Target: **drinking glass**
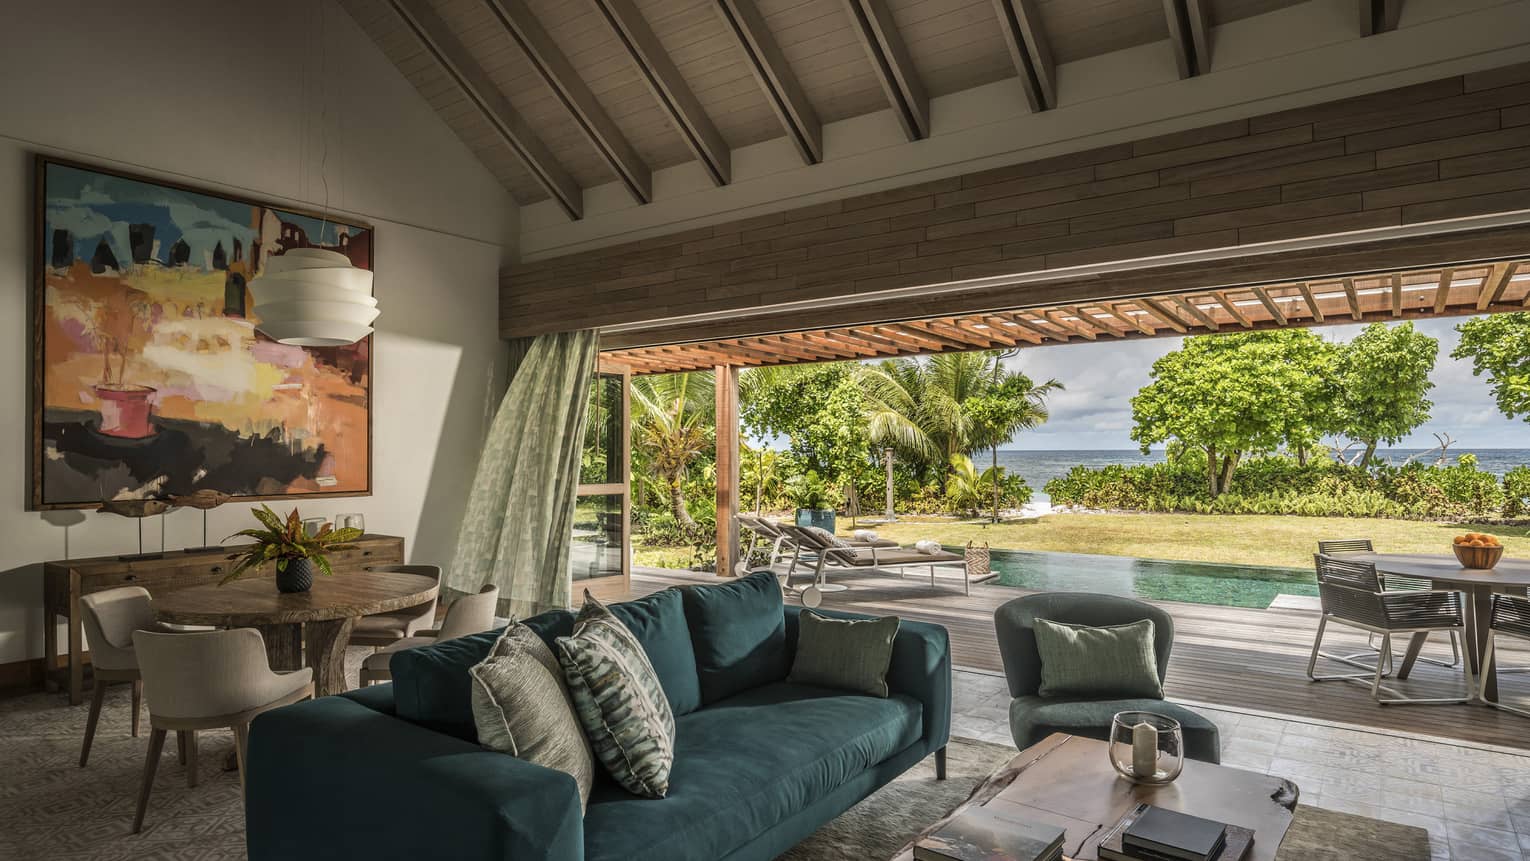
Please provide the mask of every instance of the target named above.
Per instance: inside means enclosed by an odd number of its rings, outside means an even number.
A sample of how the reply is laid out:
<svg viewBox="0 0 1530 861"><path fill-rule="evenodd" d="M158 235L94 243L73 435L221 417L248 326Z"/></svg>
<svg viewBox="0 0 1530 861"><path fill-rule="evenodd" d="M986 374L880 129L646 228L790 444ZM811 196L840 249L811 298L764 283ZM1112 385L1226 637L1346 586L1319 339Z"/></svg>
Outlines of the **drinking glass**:
<svg viewBox="0 0 1530 861"><path fill-rule="evenodd" d="M1181 725L1172 718L1146 711L1123 711L1115 715L1113 719L1108 750L1111 763L1118 773L1135 783L1150 784L1166 784L1177 778L1183 769L1184 759L1183 736Z"/></svg>
<svg viewBox="0 0 1530 861"><path fill-rule="evenodd" d="M310 536L316 535L328 521L325 517L312 517L303 519L302 523L305 533Z"/></svg>
<svg viewBox="0 0 1530 861"><path fill-rule="evenodd" d="M349 513L337 515L337 528L353 528L365 532L364 516L360 513Z"/></svg>

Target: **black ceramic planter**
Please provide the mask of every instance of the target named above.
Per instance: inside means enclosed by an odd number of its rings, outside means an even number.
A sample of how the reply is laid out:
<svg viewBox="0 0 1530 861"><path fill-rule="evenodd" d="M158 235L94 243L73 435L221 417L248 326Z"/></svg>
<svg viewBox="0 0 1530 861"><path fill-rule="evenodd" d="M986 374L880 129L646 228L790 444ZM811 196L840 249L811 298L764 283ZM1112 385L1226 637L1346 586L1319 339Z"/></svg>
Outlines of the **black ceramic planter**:
<svg viewBox="0 0 1530 861"><path fill-rule="evenodd" d="M284 571L279 570L276 575L276 584L279 591L285 593L296 593L309 591L313 583L315 570L315 564L309 559L301 558L288 560Z"/></svg>

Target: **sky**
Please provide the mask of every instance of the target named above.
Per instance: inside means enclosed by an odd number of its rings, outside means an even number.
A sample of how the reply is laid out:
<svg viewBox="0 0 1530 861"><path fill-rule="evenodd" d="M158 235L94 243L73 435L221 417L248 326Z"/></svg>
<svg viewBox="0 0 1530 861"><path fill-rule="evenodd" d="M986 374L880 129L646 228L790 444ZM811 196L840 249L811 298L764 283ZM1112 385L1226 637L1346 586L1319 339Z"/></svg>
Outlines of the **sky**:
<svg viewBox="0 0 1530 861"><path fill-rule="evenodd" d="M1028 348L1007 363L1039 382L1053 377L1067 388L1049 397L1051 420L1037 430L1024 432L1005 448L1028 450L1114 450L1138 448L1130 438L1132 423L1130 398L1147 383L1154 360L1181 347L1181 337L1111 342L1096 342ZM1472 376L1470 362L1449 358L1459 338L1454 328L1463 318L1414 320L1416 329L1440 341L1440 353L1430 380L1436 385L1428 396L1434 405L1430 419L1397 447L1430 448L1437 445L1433 432L1449 433L1461 450L1495 448L1530 448L1530 423L1505 418L1496 408L1486 379ZM1360 333L1363 324L1322 327L1316 330L1327 339L1347 341Z"/></svg>

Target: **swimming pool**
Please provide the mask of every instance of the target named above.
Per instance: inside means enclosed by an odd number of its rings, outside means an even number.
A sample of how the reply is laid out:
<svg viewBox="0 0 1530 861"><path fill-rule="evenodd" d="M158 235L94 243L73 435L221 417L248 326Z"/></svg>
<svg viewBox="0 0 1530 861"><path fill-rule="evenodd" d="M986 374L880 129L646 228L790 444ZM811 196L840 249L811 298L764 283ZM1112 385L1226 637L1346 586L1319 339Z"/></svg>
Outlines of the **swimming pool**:
<svg viewBox="0 0 1530 861"><path fill-rule="evenodd" d="M1278 594L1317 596L1314 572L1306 569L1141 559L1129 557L996 549L991 552L992 566L1001 585L1039 591L1070 591L1102 593L1145 599L1265 609ZM962 548L948 548L960 553Z"/></svg>

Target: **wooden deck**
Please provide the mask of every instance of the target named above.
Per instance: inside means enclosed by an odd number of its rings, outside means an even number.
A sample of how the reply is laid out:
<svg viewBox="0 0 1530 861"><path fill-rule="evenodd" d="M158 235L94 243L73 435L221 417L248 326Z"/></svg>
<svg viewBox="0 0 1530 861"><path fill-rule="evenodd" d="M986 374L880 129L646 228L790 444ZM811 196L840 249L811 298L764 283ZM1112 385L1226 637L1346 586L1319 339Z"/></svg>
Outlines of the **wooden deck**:
<svg viewBox="0 0 1530 861"><path fill-rule="evenodd" d="M1166 684L1168 696L1178 701L1269 712L1317 720L1526 749L1530 749L1530 719L1478 705L1379 706L1370 699L1368 689L1349 682L1312 683L1304 673L1318 617L1315 611L1294 609L1251 609L1158 601L1176 620L1176 641ZM1002 672L992 620L995 607L1026 592L998 585L977 585L967 597L954 580L931 587L929 580L874 572L835 573L834 581L852 586L848 591L826 594L823 607L939 623L950 631L955 665L986 672ZM1461 673L1421 663L1401 689L1412 696L1440 696L1461 689ZM631 586L635 595L647 594L675 584L718 581L712 574L634 567ZM1331 626L1324 651L1353 651L1364 645L1361 634ZM1522 697L1530 703L1530 673L1501 676L1504 698ZM1505 665L1530 667L1530 650L1505 641L1499 652ZM1448 658L1448 645L1431 640L1425 657Z"/></svg>

